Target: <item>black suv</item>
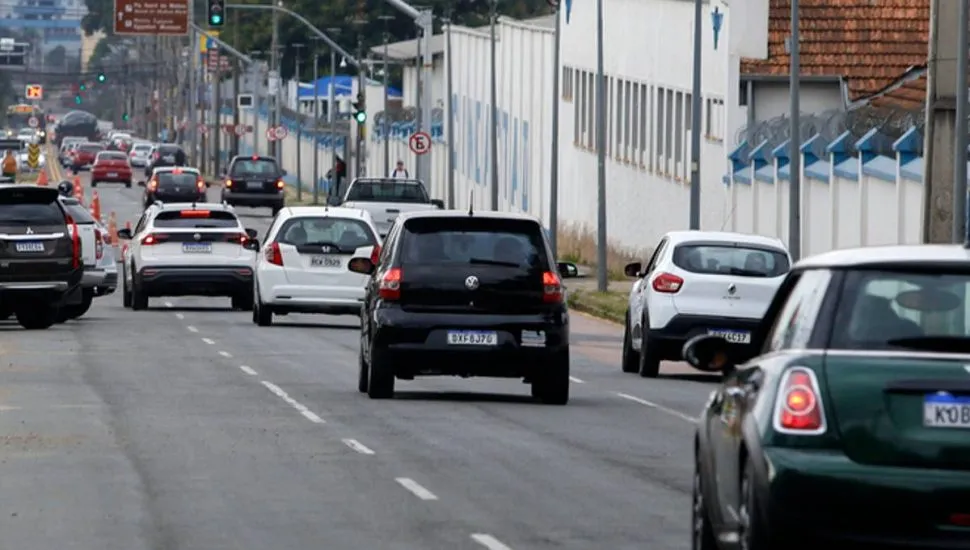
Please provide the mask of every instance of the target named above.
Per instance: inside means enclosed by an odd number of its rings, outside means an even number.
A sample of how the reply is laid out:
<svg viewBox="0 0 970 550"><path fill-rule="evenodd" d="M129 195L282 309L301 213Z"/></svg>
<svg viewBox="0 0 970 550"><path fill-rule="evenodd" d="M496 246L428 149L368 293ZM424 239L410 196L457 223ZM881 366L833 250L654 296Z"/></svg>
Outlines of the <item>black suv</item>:
<svg viewBox="0 0 970 550"><path fill-rule="evenodd" d="M45 329L56 323L61 306L79 301L81 297L80 284L84 272L80 237L78 227L60 204L57 188L22 185L0 185L0 319L15 314L19 323L26 329Z"/></svg>
<svg viewBox="0 0 970 550"><path fill-rule="evenodd" d="M354 258L348 263L349 270L370 275L361 316L359 390L376 399L393 397L395 379L411 380L416 376L439 375L520 378L531 384L532 396L547 404L566 404L569 397L570 374L568 312L560 277L539 219L524 215L493 212L427 211L402 214L391 227L376 266L367 258Z"/></svg>
<svg viewBox="0 0 970 550"><path fill-rule="evenodd" d="M187 166L188 162L187 156L183 149L177 145L171 144L160 144L153 149L145 169L145 175L146 181L151 178L156 168L161 167L182 167Z"/></svg>
<svg viewBox="0 0 970 550"><path fill-rule="evenodd" d="M286 175L286 171L281 169L276 159L272 157L255 155L251 156L237 156L232 159L227 170L221 196L223 202L233 205L253 207L270 207L274 215L280 211L285 205L285 183L282 178Z"/></svg>

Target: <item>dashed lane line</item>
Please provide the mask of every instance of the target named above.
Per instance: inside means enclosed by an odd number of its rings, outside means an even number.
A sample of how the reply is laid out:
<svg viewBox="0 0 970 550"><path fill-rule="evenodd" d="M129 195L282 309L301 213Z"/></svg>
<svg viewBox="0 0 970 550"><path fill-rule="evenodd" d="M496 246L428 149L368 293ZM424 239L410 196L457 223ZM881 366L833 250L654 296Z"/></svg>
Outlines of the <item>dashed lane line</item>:
<svg viewBox="0 0 970 550"><path fill-rule="evenodd" d="M268 389L302 414L306 418L312 422L319 424L324 424L325 421L305 406L294 399L278 386L268 381L264 380L260 382Z"/></svg>
<svg viewBox="0 0 970 550"><path fill-rule="evenodd" d="M616 392L615 395L622 398L654 409L667 414L684 420L688 422L694 423L698 421L698 418L689 415L654 402L621 392Z"/></svg>
<svg viewBox="0 0 970 550"><path fill-rule="evenodd" d="M222 356L228 358L232 358L232 356L229 352L225 351L219 351L218 353Z"/></svg>
<svg viewBox="0 0 970 550"><path fill-rule="evenodd" d="M247 374L251 376L256 376L258 375L257 371L256 371L250 367L245 365L241 365L240 367L239 365L240 370Z"/></svg>
<svg viewBox="0 0 970 550"><path fill-rule="evenodd" d="M481 533L476 533L469 536L472 540L489 550L512 550L511 548L500 541L492 535Z"/></svg>
<svg viewBox="0 0 970 550"><path fill-rule="evenodd" d="M183 313L176 313L176 318L180 320L182 320L185 318Z"/></svg>
<svg viewBox="0 0 970 550"><path fill-rule="evenodd" d="M342 439L343 443L353 450L361 454L366 455L374 455L376 452L369 448L358 441L354 439Z"/></svg>
<svg viewBox="0 0 970 550"><path fill-rule="evenodd" d="M427 501L435 501L439 498L433 493L412 479L401 477L394 480L418 498Z"/></svg>
<svg viewBox="0 0 970 550"><path fill-rule="evenodd" d="M212 339L206 338L202 338L201 340L207 344L210 345L214 345L215 343Z"/></svg>
<svg viewBox="0 0 970 550"><path fill-rule="evenodd" d="M569 378L571 382L578 384L584 384L585 382L577 377L571 376Z"/></svg>
<svg viewBox="0 0 970 550"><path fill-rule="evenodd" d="M190 325L186 327L190 332L197 333L198 331L199 330L195 327Z"/></svg>

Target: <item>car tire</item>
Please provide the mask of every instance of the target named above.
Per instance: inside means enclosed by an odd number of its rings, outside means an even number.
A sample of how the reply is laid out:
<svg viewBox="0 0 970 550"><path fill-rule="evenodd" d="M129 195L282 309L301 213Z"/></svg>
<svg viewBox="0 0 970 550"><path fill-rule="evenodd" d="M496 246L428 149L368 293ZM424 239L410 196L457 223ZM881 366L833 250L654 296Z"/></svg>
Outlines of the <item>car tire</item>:
<svg viewBox="0 0 970 550"><path fill-rule="evenodd" d="M4 321L8 319L13 315L13 311L8 309L0 309L0 321Z"/></svg>
<svg viewBox="0 0 970 550"><path fill-rule="evenodd" d="M51 305L43 305L41 306L32 306L29 308L19 309L15 313L18 322L25 330L42 330L47 329L54 325L57 319L59 309Z"/></svg>
<svg viewBox="0 0 970 550"><path fill-rule="evenodd" d="M569 355L568 350L559 355L553 360L551 365L540 367L542 370L532 382L532 395L544 404L553 405L565 405L569 402L570 384L570 376Z"/></svg>
<svg viewBox="0 0 970 550"><path fill-rule="evenodd" d="M637 373L639 368L638 359L638 354L632 347L632 339L630 319L630 314L627 310L625 321L624 334L621 361L621 368L623 373Z"/></svg>
<svg viewBox="0 0 970 550"><path fill-rule="evenodd" d="M235 295L231 297L231 305L232 309L240 311L254 311L254 301L252 295Z"/></svg>
<svg viewBox="0 0 970 550"><path fill-rule="evenodd" d="M126 188L130 188L132 187L132 183L130 180L125 182L125 186Z"/></svg>
<svg viewBox="0 0 970 550"><path fill-rule="evenodd" d="M369 367L364 358L363 347L363 341L359 353L359 362L358 391L361 393L367 393L368 391L369 382L368 371Z"/></svg>
<svg viewBox="0 0 970 550"><path fill-rule="evenodd" d="M741 480L741 497L738 511L739 531L738 529L739 540L747 550L767 550L781 547L776 545L776 541L770 536L756 496L753 466L750 456L746 461Z"/></svg>
<svg viewBox="0 0 970 550"><path fill-rule="evenodd" d="M132 308L132 294L130 289L128 285L126 274L126 269L122 267L121 281L122 291L122 297L123 307L128 308Z"/></svg>
<svg viewBox="0 0 970 550"><path fill-rule="evenodd" d="M94 294L93 289L82 289L82 301L80 304L64 306L60 309L67 319L78 319L88 312L93 302Z"/></svg>
<svg viewBox="0 0 970 550"><path fill-rule="evenodd" d="M388 352L371 344L370 361L368 367L367 393L370 399L390 399L394 397L395 377L392 368Z"/></svg>
<svg viewBox="0 0 970 550"><path fill-rule="evenodd" d="M131 297L132 301L132 309L136 311L144 310L148 309L148 304L149 300L147 295L145 295L137 278L133 276L132 283Z"/></svg>
<svg viewBox="0 0 970 550"><path fill-rule="evenodd" d="M93 188L97 187L98 183L98 181L92 179L91 183L91 187Z"/></svg>
<svg viewBox="0 0 970 550"><path fill-rule="evenodd" d="M649 326L645 318L642 323L641 338L641 347L638 359L638 373L643 378L657 378L660 370L661 357L656 345L651 343L647 328Z"/></svg>
<svg viewBox="0 0 970 550"><path fill-rule="evenodd" d="M710 521L710 517L703 491L701 468L699 459L695 459L695 466L692 496L691 543L691 550L718 550L718 544Z"/></svg>
<svg viewBox="0 0 970 550"><path fill-rule="evenodd" d="M255 301L253 309L253 322L259 326L264 327L272 326L273 320L273 315L271 309L260 303L257 297Z"/></svg>

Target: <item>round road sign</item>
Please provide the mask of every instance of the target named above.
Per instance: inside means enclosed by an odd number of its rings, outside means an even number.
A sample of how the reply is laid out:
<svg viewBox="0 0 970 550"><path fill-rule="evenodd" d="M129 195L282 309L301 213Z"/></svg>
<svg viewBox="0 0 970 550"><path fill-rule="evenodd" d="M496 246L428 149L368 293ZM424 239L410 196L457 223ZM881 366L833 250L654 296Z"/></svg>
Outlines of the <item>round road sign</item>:
<svg viewBox="0 0 970 550"><path fill-rule="evenodd" d="M28 121L28 125L32 128L37 128L39 124L39 120L35 117L31 116Z"/></svg>
<svg viewBox="0 0 970 550"><path fill-rule="evenodd" d="M424 155L431 151L432 141L430 136L428 133L419 131L411 135L409 139L409 147L412 152L417 155Z"/></svg>
<svg viewBox="0 0 970 550"><path fill-rule="evenodd" d="M199 123L198 128L199 132L203 135L207 135L209 131L209 127L205 124L203 123Z"/></svg>
<svg viewBox="0 0 970 550"><path fill-rule="evenodd" d="M274 130L275 137L277 140L281 140L287 137L288 131L286 127L282 126L277 126Z"/></svg>
<svg viewBox="0 0 970 550"><path fill-rule="evenodd" d="M247 130L247 127L243 125L237 125L235 128L235 134L240 137L246 134Z"/></svg>
<svg viewBox="0 0 970 550"><path fill-rule="evenodd" d="M276 139L276 133L274 128L272 127L271 127L266 129L264 133L268 141L275 141Z"/></svg>

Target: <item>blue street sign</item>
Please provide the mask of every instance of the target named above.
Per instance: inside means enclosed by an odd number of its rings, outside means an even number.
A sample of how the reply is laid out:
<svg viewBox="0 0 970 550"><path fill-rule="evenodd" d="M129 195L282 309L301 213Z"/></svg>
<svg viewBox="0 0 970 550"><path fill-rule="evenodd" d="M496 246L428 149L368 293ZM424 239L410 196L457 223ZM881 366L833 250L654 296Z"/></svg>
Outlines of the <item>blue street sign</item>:
<svg viewBox="0 0 970 550"><path fill-rule="evenodd" d="M573 0L565 0L565 8L566 6L565 17L566 23L568 24L570 20L572 1Z"/></svg>
<svg viewBox="0 0 970 550"><path fill-rule="evenodd" d="M724 14L720 12L719 7L715 7L711 14L713 30L713 44L715 51L718 48L719 36L722 27Z"/></svg>

